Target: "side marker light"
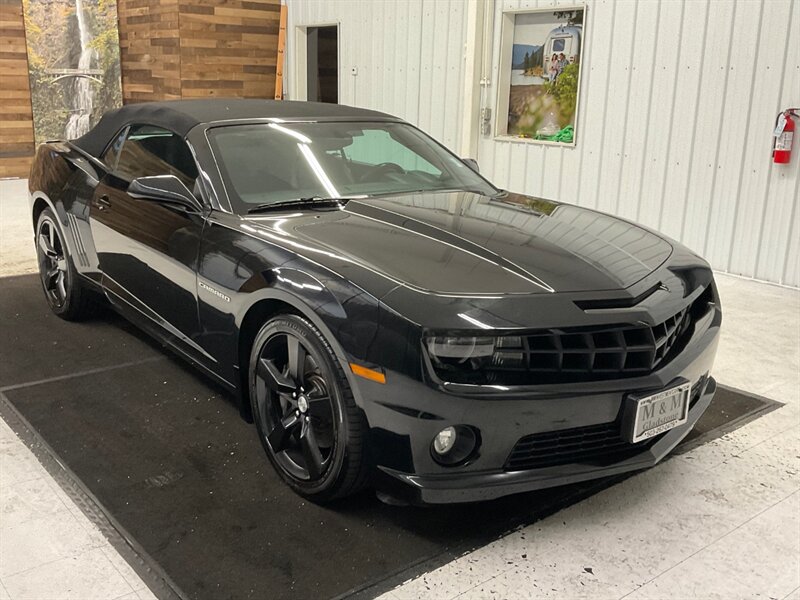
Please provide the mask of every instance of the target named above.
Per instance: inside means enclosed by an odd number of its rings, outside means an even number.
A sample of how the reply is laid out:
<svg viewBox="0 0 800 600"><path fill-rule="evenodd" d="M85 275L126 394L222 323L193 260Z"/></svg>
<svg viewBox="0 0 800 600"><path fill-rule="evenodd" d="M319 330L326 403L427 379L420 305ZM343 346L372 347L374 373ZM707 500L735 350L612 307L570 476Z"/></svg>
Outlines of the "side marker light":
<svg viewBox="0 0 800 600"><path fill-rule="evenodd" d="M386 384L386 377L384 373L354 363L350 363L351 371L356 375L369 380L382 384Z"/></svg>

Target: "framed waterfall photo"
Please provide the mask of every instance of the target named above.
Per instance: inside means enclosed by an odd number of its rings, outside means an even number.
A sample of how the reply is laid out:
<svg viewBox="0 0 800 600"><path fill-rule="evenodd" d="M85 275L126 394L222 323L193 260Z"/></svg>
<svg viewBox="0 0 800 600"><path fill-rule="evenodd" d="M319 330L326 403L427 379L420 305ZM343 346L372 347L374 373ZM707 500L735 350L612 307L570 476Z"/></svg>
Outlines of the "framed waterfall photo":
<svg viewBox="0 0 800 600"><path fill-rule="evenodd" d="M24 0L23 5L35 140L36 144L55 139L74 139L86 133L99 119L104 112L122 105L117 7L115 0Z"/></svg>
<svg viewBox="0 0 800 600"><path fill-rule="evenodd" d="M581 59L585 51L584 24L585 6L507 12L503 14L496 124L496 135L514 139L569 146L575 145L580 86Z"/></svg>

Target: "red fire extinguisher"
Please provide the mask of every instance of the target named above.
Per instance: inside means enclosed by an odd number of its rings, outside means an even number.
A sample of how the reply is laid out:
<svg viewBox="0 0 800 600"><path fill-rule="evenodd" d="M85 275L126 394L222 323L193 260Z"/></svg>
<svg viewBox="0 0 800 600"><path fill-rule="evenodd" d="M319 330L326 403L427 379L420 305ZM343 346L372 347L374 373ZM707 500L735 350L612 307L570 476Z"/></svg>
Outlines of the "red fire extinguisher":
<svg viewBox="0 0 800 600"><path fill-rule="evenodd" d="M796 108L789 108L779 114L776 121L776 127L773 133L774 137L773 154L773 162L777 164L788 164L791 159L791 153L794 133L796 126L793 117L798 118L798 114L794 111L800 110Z"/></svg>

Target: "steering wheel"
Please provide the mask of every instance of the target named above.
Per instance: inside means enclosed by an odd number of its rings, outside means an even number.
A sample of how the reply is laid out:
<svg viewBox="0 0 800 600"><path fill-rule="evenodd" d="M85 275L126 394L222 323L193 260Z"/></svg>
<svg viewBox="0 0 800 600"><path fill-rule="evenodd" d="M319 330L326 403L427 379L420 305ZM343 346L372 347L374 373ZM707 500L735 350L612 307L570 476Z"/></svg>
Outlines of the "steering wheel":
<svg viewBox="0 0 800 600"><path fill-rule="evenodd" d="M389 162L385 162L377 165L359 178L359 181L363 181L370 180L385 173L387 174L393 172L401 174L405 174L406 170L396 163Z"/></svg>

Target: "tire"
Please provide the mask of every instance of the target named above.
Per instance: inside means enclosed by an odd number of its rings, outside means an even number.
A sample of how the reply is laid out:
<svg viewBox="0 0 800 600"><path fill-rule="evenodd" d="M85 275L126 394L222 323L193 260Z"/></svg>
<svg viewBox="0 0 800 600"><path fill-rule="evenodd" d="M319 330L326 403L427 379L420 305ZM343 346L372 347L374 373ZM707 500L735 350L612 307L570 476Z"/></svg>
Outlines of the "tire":
<svg viewBox="0 0 800 600"><path fill-rule="evenodd" d="M82 320L91 316L97 311L97 295L87 286L75 268L64 239L64 232L51 209L47 208L40 215L37 222L35 239L40 278L45 296L51 311L60 318L70 321Z"/></svg>
<svg viewBox="0 0 800 600"><path fill-rule="evenodd" d="M365 487L369 472L367 456L367 426L365 417L354 401L353 394L340 364L328 342L316 327L304 318L293 314L279 314L264 324L256 336L252 347L249 364L249 393L252 412L260 440L273 467L285 482L298 494L315 502L324 502L352 495ZM316 444L317 452L310 448Z"/></svg>

